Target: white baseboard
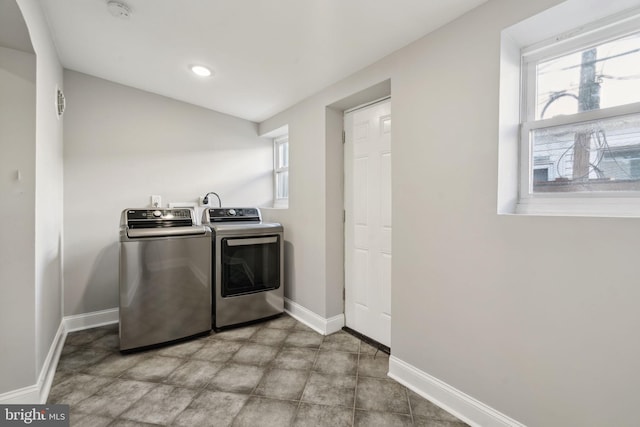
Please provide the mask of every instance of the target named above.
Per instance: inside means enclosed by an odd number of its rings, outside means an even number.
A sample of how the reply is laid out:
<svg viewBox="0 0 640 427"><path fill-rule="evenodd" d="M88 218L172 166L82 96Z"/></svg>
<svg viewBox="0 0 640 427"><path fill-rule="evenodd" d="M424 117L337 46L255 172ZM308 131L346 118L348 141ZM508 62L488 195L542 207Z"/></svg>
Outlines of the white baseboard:
<svg viewBox="0 0 640 427"><path fill-rule="evenodd" d="M389 360L389 371L388 376L472 426L485 427L525 427L524 425L436 378L401 360L392 355Z"/></svg>
<svg viewBox="0 0 640 427"><path fill-rule="evenodd" d="M64 344L66 338L67 332L64 326L64 322L61 322L57 331L54 339L47 356L39 378L38 384L40 385L39 390L39 401L41 404L45 404L47 400L55 374L57 366Z"/></svg>
<svg viewBox="0 0 640 427"><path fill-rule="evenodd" d="M119 308L114 308L110 309L92 312L69 316L65 316L63 320L66 332L72 332L101 326L116 323L119 321Z"/></svg>
<svg viewBox="0 0 640 427"><path fill-rule="evenodd" d="M20 389L14 390L0 394L0 405L15 404L40 404L40 388L36 385L32 385Z"/></svg>
<svg viewBox="0 0 640 427"><path fill-rule="evenodd" d="M344 315L342 314L327 319L296 303L285 297L285 312L306 325L323 335L327 335L339 331L344 325Z"/></svg>
<svg viewBox="0 0 640 427"><path fill-rule="evenodd" d="M66 333L64 326L64 322L61 322L46 357L36 384L1 394L0 395L0 404L45 404L47 400L48 396L55 373L60 355L65 341Z"/></svg>
<svg viewBox="0 0 640 427"><path fill-rule="evenodd" d="M327 319L326 318L325 336L339 331L345 326L345 319L344 314L340 314Z"/></svg>
<svg viewBox="0 0 640 427"><path fill-rule="evenodd" d="M46 403L62 349L66 338L67 333L119 322L119 308L105 310L63 317L54 339L51 345L44 364L36 384L19 389L0 394L0 404L23 404ZM344 325L344 315L339 315L326 319L298 304L285 298L285 311L295 318L323 335L327 335L339 331Z"/></svg>
<svg viewBox="0 0 640 427"><path fill-rule="evenodd" d="M71 332L119 322L119 310L117 308L100 311L64 317L61 322L46 357L36 384L0 394L0 404L42 404L46 403L53 380L62 349L68 332Z"/></svg>

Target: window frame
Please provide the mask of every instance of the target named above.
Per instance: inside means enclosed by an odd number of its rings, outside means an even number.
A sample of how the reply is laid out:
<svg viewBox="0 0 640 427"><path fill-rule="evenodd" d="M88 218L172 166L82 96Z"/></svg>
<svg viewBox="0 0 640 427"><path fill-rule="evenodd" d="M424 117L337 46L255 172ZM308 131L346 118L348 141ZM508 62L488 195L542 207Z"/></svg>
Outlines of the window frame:
<svg viewBox="0 0 640 427"><path fill-rule="evenodd" d="M274 207L288 207L288 202L289 198L287 193L287 197L278 197L278 186L280 177L284 171L287 173L287 188L289 183L288 172L289 174L289 140L288 133L277 137L273 138L273 144L274 154L273 159L274 181ZM287 144L287 166L281 166L279 163L279 147L284 144Z"/></svg>
<svg viewBox="0 0 640 427"><path fill-rule="evenodd" d="M530 136L533 130L581 123L633 114L640 114L640 102L543 119L536 120L536 67L538 63L579 51L639 32L640 28L640 12L629 15L616 15L596 21L521 49L520 54L520 114L518 174L518 200L515 213L533 214L614 215L618 214L615 205L619 205L621 213L625 216L640 216L640 191L616 191L540 193L533 193L534 168L533 147Z"/></svg>

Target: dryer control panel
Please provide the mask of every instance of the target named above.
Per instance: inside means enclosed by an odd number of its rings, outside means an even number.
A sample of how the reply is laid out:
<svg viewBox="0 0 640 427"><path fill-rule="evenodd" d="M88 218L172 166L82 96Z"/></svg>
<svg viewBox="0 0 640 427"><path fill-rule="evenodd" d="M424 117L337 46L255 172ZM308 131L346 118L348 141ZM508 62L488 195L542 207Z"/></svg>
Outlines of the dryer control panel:
<svg viewBox="0 0 640 427"><path fill-rule="evenodd" d="M203 216L203 223L233 222L252 221L257 222L261 221L260 212L258 208L211 208L206 210Z"/></svg>

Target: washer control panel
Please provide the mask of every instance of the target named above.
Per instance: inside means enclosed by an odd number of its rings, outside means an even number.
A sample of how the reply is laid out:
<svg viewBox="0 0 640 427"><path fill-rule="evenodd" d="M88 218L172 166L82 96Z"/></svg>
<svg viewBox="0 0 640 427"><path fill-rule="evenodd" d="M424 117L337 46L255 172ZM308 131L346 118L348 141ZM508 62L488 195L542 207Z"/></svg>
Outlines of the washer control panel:
<svg viewBox="0 0 640 427"><path fill-rule="evenodd" d="M128 209L126 212L126 225L132 228L146 228L167 227L188 226L193 225L193 218L191 209Z"/></svg>

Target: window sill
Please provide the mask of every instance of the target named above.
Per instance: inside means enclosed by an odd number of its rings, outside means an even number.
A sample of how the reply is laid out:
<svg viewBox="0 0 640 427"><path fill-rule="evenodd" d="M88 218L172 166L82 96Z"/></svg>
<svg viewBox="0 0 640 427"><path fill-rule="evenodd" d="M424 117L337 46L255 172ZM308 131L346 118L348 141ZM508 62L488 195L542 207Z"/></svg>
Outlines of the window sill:
<svg viewBox="0 0 640 427"><path fill-rule="evenodd" d="M522 199L516 206L514 213L518 215L551 216L584 217L631 217L640 218L640 199L636 198L607 197L589 198L585 197L557 198L551 198L538 197L529 199Z"/></svg>
<svg viewBox="0 0 640 427"><path fill-rule="evenodd" d="M288 209L289 206L288 201L289 200L280 200L274 202L273 206L267 208L270 209Z"/></svg>

